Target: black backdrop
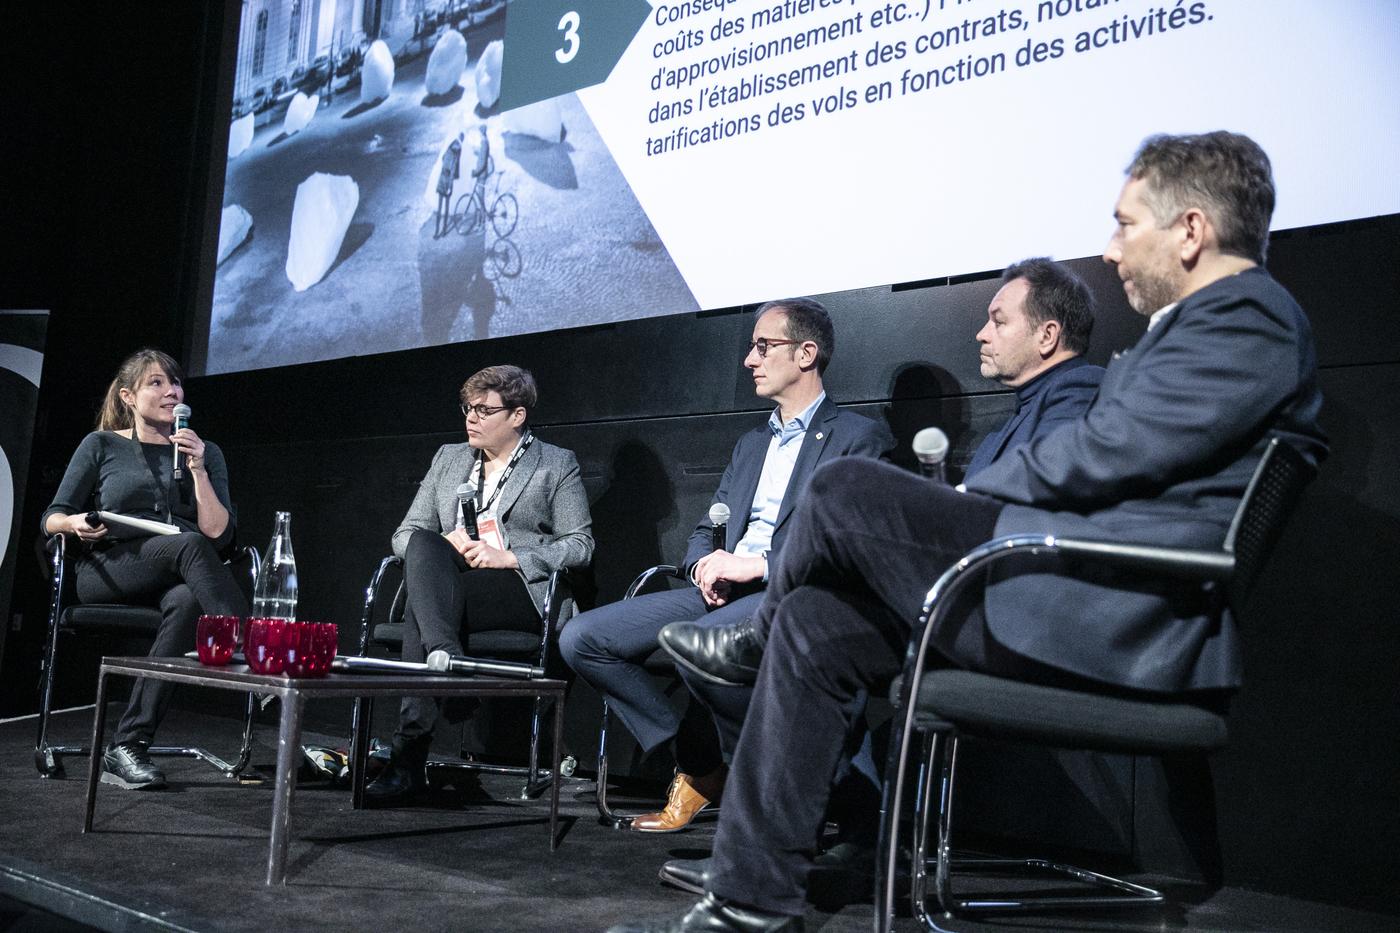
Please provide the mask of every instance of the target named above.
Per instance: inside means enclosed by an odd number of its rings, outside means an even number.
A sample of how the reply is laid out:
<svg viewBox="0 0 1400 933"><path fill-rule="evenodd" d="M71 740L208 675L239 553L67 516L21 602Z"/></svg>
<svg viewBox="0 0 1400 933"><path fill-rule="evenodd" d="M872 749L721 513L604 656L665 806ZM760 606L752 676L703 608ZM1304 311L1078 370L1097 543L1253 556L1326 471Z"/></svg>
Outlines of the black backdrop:
<svg viewBox="0 0 1400 933"><path fill-rule="evenodd" d="M1248 642L1247 685L1234 707L1232 746L1214 760L1226 879L1236 883L1374 907L1397 907L1392 854L1400 839L1394 789L1400 785L1400 713L1395 684L1400 662L1400 469L1400 216L1283 233L1275 238L1269 267L1309 309L1317 335L1333 456L1310 491L1255 599ZM201 432L223 444L230 461L245 542L263 544L276 509L291 510L307 616L356 620L362 588L437 444L461 439L454 391L480 365L509 360L536 370L543 393L535 424L543 437L578 451L594 511L601 599L613 599L636 569L678 554L740 432L765 417L738 362L751 324L750 308L193 380L188 389ZM10 21L4 79L5 242L0 253L0 306L53 308L26 510L33 529L120 358L142 343L178 350L188 340L206 193L202 155L213 136L219 24L199 3L39 6ZM972 340L996 283L989 274L903 289L873 289L826 297L837 321L838 351L828 378L832 396L890 424L904 449L915 429L934 422L948 430L960 462L1010 403L978 374ZM999 801L1014 787L1005 769L984 768L992 789L967 815L990 828L1056 829L1119 780L1151 785L1151 768L1119 765L1088 778L1067 764L1064 778L1041 789L1056 802L1016 809ZM5 646L0 715L33 711L47 594L36 559L20 566L14 594L18 625ZM1076 262L1104 305L1091 356L1100 362L1141 332L1110 271L1094 258ZM1165 863L1151 809L1139 807L1079 830L1089 843L1122 847ZM570 712L574 746L587 752L587 710Z"/></svg>

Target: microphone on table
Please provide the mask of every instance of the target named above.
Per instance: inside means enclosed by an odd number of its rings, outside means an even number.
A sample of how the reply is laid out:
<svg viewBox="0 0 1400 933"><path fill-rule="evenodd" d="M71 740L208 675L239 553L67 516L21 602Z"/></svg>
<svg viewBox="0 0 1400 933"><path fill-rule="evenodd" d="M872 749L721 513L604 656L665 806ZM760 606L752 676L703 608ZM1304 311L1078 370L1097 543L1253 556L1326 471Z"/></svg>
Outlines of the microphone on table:
<svg viewBox="0 0 1400 933"><path fill-rule="evenodd" d="M708 517L712 524L711 533L712 551L724 550L727 542L727 523L731 515L731 509L724 503L715 503L709 508Z"/></svg>
<svg viewBox="0 0 1400 933"><path fill-rule="evenodd" d="M382 658L337 655L330 664L331 670L341 673L378 673L389 674L430 675L442 673L475 674L505 678L528 679L545 677L543 667L535 667L523 662L492 661L450 656L446 651L436 651L429 654L427 662L413 662Z"/></svg>
<svg viewBox="0 0 1400 933"><path fill-rule="evenodd" d="M489 676L527 679L544 677L545 673L544 668L530 665L526 663L477 659L451 655L446 650L437 650L427 654L426 665L429 670L441 673L474 674Z"/></svg>
<svg viewBox="0 0 1400 933"><path fill-rule="evenodd" d="M476 488L474 484L464 483L457 487L456 492L459 502L459 509L458 526L464 529L471 540L478 540L477 516L474 498Z"/></svg>
<svg viewBox="0 0 1400 933"><path fill-rule="evenodd" d="M181 403L174 406L173 410L174 422L173 430L177 431L188 428L191 414L191 409L188 405ZM173 479L180 480L185 476L186 456L180 448L176 447L173 456Z"/></svg>
<svg viewBox="0 0 1400 933"><path fill-rule="evenodd" d="M938 427L928 427L917 432L911 445L916 458L919 462L921 475L939 482L946 482L945 462L950 446L947 435Z"/></svg>

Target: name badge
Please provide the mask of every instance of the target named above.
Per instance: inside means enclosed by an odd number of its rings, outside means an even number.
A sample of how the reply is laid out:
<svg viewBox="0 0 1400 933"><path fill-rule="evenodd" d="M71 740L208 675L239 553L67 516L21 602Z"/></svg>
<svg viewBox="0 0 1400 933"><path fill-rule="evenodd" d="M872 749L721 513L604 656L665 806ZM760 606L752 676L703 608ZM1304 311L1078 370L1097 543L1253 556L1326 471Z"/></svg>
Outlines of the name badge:
<svg viewBox="0 0 1400 933"><path fill-rule="evenodd" d="M477 527L479 540L496 549L504 551L506 547L499 525L494 515L478 516Z"/></svg>

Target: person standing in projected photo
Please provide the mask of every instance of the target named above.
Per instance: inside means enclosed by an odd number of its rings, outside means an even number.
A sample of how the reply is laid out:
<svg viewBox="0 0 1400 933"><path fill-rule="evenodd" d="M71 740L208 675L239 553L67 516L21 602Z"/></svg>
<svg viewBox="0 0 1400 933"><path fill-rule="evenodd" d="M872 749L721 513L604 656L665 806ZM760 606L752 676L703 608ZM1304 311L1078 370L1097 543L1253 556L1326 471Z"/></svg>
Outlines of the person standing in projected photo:
<svg viewBox="0 0 1400 933"><path fill-rule="evenodd" d="M486 211L487 205L485 197L485 186L492 170L490 146L486 123L478 125L479 133L479 139L476 151L476 161L471 176L473 180L478 201L482 205L482 209Z"/></svg>
<svg viewBox="0 0 1400 933"><path fill-rule="evenodd" d="M438 197L438 202L436 215L435 238L443 237L448 231L451 214L450 203L456 179L460 177L460 164L464 133L459 132L453 142L449 144L443 155L436 189Z"/></svg>
<svg viewBox="0 0 1400 933"><path fill-rule="evenodd" d="M225 461L220 449L186 426L176 431L174 407L184 401L183 376L179 363L160 350L142 349L126 358L107 391L95 431L82 439L41 522L45 535L67 534L81 543L75 563L76 595L81 603L121 603L158 606L163 618L149 653L153 657L179 656L192 648L200 614L248 615L248 601L219 555L231 547L235 534ZM173 696L174 683L138 680L103 759L102 781L128 789L163 788L166 777L153 763L147 750ZM150 535L88 522L87 515L95 509L166 522L182 529L176 535ZM172 458L177 450L186 460L182 478L174 480Z"/></svg>
<svg viewBox="0 0 1400 933"><path fill-rule="evenodd" d="M422 663L432 651L469 654L473 632L511 630L539 635L541 611L552 572L586 568L593 554L590 512L577 458L572 452L536 439L526 423L539 395L532 373L519 367L500 364L477 371L461 386L460 405L468 442L444 445L438 450L405 517L392 538L393 553L402 559L406 592L401 659ZM404 697L389 764L366 789L367 800L378 807L405 803L427 790L426 762L442 704L432 697ZM470 496L475 530L464 520L462 495ZM565 600L560 609L561 624L573 615L573 600ZM445 712L454 719L457 711L450 705Z"/></svg>

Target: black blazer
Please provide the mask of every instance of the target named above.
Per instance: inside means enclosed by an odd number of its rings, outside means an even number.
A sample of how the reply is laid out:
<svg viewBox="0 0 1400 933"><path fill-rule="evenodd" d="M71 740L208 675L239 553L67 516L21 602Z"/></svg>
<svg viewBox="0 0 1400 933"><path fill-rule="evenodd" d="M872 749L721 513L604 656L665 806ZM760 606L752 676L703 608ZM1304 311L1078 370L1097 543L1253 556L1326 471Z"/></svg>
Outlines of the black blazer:
<svg viewBox="0 0 1400 933"><path fill-rule="evenodd" d="M1212 549L1221 547L1230 521L1268 439L1278 435L1316 463L1327 454L1326 438L1316 422L1321 403L1310 324L1290 294L1259 267L1220 280L1192 294L1107 370L1097 397L1083 418L1009 452L966 482L967 488L1009 502L997 521L996 534L1041 533ZM998 642L1027 657L1111 684L1156 691L1236 687L1241 681L1240 649L1234 620L1199 588L1169 587L1099 571L1088 580L1055 575L1053 565L1024 563L993 575L986 597L987 626Z"/></svg>
<svg viewBox="0 0 1400 933"><path fill-rule="evenodd" d="M883 425L863 416L841 410L828 396L818 408L808 429L781 504L770 550L770 564L781 548L786 522L817 465L836 457L850 455L879 458L893 447L893 439ZM766 423L740 436L711 504L722 502L729 506L732 515L726 529L726 549L732 552L746 532L749 516L772 434ZM690 537L683 567L688 575L696 562L711 551L711 524L706 513Z"/></svg>

